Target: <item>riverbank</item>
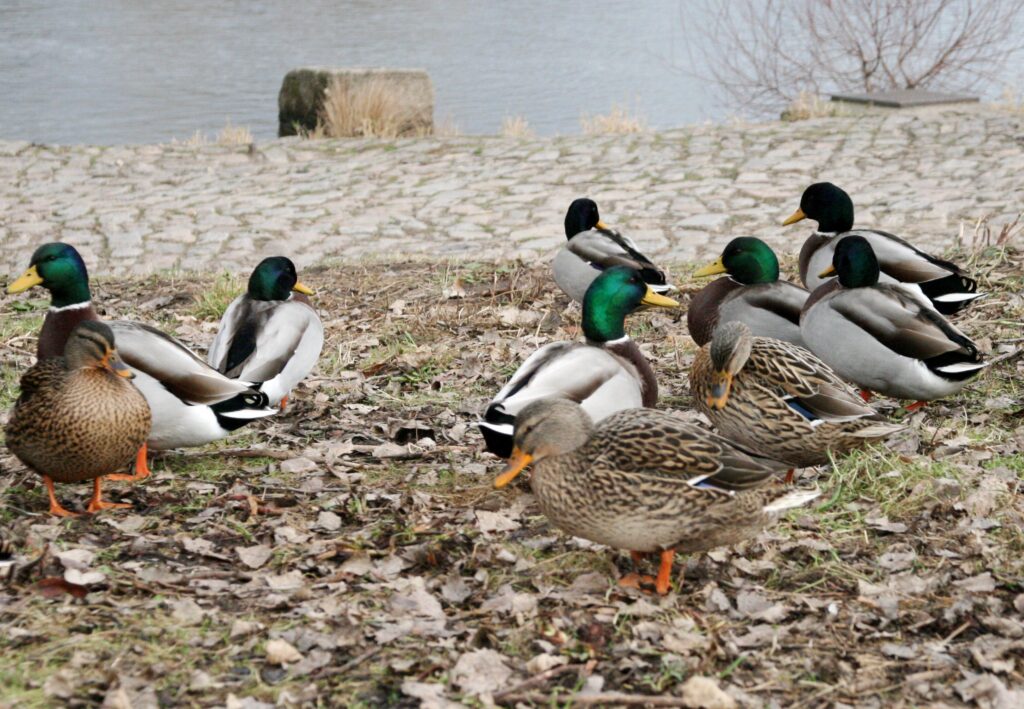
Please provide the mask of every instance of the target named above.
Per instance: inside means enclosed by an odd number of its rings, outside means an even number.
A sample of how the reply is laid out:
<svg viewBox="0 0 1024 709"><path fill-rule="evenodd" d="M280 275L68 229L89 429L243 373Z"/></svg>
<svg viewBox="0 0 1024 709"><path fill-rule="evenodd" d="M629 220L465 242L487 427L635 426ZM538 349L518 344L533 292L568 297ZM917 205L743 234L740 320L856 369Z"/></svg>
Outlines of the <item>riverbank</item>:
<svg viewBox="0 0 1024 709"><path fill-rule="evenodd" d="M782 251L796 251L808 231L807 225L781 228L807 183L825 178L847 188L858 206L857 222L896 232L922 248L939 252L955 245L962 223L972 226L981 217L1011 220L1024 204L1024 115L979 106L921 114L897 113L756 124L704 125L642 134L521 139L467 136L402 140L276 140L237 147L172 144L110 147L50 146L0 140L0 264L8 275L20 271L37 244L59 239L75 243L95 274L139 274L170 269L247 271L263 255L289 253L301 267L328 259L411 256L499 260L547 253L564 239L561 224L566 205L574 198L586 194L599 201L604 219L633 237L645 252L672 261L700 261L740 234L757 234Z"/></svg>

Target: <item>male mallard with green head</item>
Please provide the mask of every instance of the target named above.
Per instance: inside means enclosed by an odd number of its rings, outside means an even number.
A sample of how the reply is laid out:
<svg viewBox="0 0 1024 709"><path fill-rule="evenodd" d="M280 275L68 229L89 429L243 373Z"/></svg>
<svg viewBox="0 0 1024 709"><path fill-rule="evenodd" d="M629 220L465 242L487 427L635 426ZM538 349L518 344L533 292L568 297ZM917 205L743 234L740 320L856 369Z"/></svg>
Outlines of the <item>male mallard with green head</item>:
<svg viewBox="0 0 1024 709"><path fill-rule="evenodd" d="M876 255L883 283L897 283L945 315L956 313L984 294L976 292L978 283L968 276L956 265L921 251L895 235L883 231L867 229L854 229L854 205L848 194L832 183L822 182L810 185L802 194L800 206L782 225L788 225L807 218L818 222L818 229L805 241L799 256L800 277L805 286L812 291L824 283L819 273L832 264L832 257L838 243L850 235L860 236L869 242Z"/></svg>
<svg viewBox="0 0 1024 709"><path fill-rule="evenodd" d="M569 534L635 554L658 553L661 561L654 588L661 595L668 593L675 552L695 553L737 543L753 536L783 511L815 499L819 491L783 489L771 483L780 467L776 462L754 457L722 437L658 410L632 409L617 412L596 426L581 405L564 399L549 399L530 403L517 416L513 451L507 468L494 482L501 489L532 463L531 487L544 514L553 524Z"/></svg>
<svg viewBox="0 0 1024 709"><path fill-rule="evenodd" d="M832 264L820 273L820 277L839 276L815 290L807 300L801 320L801 330L808 347L841 377L864 389L899 398L923 402L948 396L958 391L986 366L976 345L940 314L897 285L879 282L879 263L869 241L857 234L842 239L836 246Z"/></svg>
<svg viewBox="0 0 1024 709"><path fill-rule="evenodd" d="M796 468L828 463L830 453L842 453L888 437L905 427L888 423L827 365L806 349L781 340L755 336L744 322L725 322L716 329L712 340L699 351L689 374L691 391L696 406L723 436L761 454Z"/></svg>
<svg viewBox="0 0 1024 709"><path fill-rule="evenodd" d="M688 328L691 336L699 346L710 341L715 328L719 323L738 321L746 323L755 335L783 340L803 346L799 323L800 312L809 294L806 290L787 281L779 280L779 264L776 255L766 243L754 237L738 237L729 243L718 260L694 273L695 278L727 273L727 277L716 279L692 297L687 315Z"/></svg>
<svg viewBox="0 0 1024 709"><path fill-rule="evenodd" d="M87 321L76 326L69 334L62 356L41 359L22 376L20 393L5 431L7 448L28 467L42 476L48 490L51 513L60 516L76 516L60 505L55 496L54 481L66 483L94 480L94 493L87 508L89 512L131 505L105 502L101 498L101 478L128 465L145 442L151 427L150 409L144 397L129 381L133 374L116 353L113 330L101 322Z"/></svg>
<svg viewBox="0 0 1024 709"><path fill-rule="evenodd" d="M625 318L641 306L676 307L678 302L654 292L637 270L617 265L602 272L587 290L583 301L582 327L586 342L557 342L546 345L531 355L490 403L479 426L490 452L507 459L511 451L513 426L517 413L530 402L543 398L560 397L579 402L593 419L598 421L619 410L642 406L654 406L657 400L657 384L653 371L637 345L624 331Z"/></svg>
<svg viewBox="0 0 1024 709"><path fill-rule="evenodd" d="M601 219L596 202L587 198L580 198L571 203L565 216L564 227L567 242L559 251L552 264L554 278L559 287L574 301L581 303L590 285L602 271L615 266L625 266L635 269L655 293L667 293L676 289L667 283L665 273L639 251L631 240L608 227Z"/></svg>
<svg viewBox="0 0 1024 709"><path fill-rule="evenodd" d="M208 353L209 364L228 377L250 382L268 397L270 405L285 408L289 392L308 375L319 359L324 340L323 326L320 319L307 300L295 298L293 294L312 295L313 291L299 281L294 264L289 258L279 256L265 259L259 263L250 276L247 291L232 302L223 315L218 333Z"/></svg>
<svg viewBox="0 0 1024 709"><path fill-rule="evenodd" d="M227 378L205 363L178 341L145 324L129 321L107 322L117 339L119 353L135 375L133 382L143 393L152 410L153 424L147 445L155 450L201 445L218 439L254 419L274 414L274 410L266 407L266 397L253 389L246 382ZM27 271L7 287L8 293L18 293L40 285L51 293L51 305L39 335L37 354L40 359L61 355L70 332L81 322L100 320L92 304L87 268L79 253L69 244L57 242L42 245L34 253ZM144 449L139 456L138 474L143 477L147 474Z"/></svg>

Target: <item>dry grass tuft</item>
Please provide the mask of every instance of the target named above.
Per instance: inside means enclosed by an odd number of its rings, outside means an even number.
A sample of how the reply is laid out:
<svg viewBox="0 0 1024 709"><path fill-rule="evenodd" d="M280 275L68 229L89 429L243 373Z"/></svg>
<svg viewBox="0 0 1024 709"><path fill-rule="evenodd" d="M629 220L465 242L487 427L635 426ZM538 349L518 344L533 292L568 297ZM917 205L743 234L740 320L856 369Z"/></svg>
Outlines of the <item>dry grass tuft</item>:
<svg viewBox="0 0 1024 709"><path fill-rule="evenodd" d="M217 135L216 141L218 145L232 146L251 145L254 141L252 133L247 126L239 126L233 125L229 119Z"/></svg>
<svg viewBox="0 0 1024 709"><path fill-rule="evenodd" d="M582 115L580 120L582 131L586 135L633 134L647 131L646 119L636 112L630 112L628 108L615 104L608 114L591 116L587 114Z"/></svg>
<svg viewBox="0 0 1024 709"><path fill-rule="evenodd" d="M796 121L836 116L840 114L839 107L832 101L823 99L819 94L807 91L801 91L798 95L781 114L780 119L786 121Z"/></svg>
<svg viewBox="0 0 1024 709"><path fill-rule="evenodd" d="M995 108L1013 113L1024 114L1024 96L1022 96L1013 88L1008 86L1003 89L1000 99L992 104Z"/></svg>
<svg viewBox="0 0 1024 709"><path fill-rule="evenodd" d="M331 138L356 137L376 137L390 139L400 137L420 137L432 134L432 129L422 118L421 105L416 96L400 83L383 78L370 78L359 82L343 82L337 80L326 89L321 118L324 135Z"/></svg>
<svg viewBox="0 0 1024 709"><path fill-rule="evenodd" d="M528 121L522 116L515 116L511 117L505 117L502 122L501 133L503 137L524 139L525 138L532 138L536 135L529 125Z"/></svg>

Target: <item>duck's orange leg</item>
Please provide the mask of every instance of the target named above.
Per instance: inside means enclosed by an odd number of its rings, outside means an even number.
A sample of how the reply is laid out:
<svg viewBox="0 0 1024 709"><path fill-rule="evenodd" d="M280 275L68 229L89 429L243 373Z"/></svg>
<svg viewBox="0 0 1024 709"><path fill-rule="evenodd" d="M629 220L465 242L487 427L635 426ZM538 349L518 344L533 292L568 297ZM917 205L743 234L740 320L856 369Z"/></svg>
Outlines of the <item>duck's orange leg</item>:
<svg viewBox="0 0 1024 709"><path fill-rule="evenodd" d="M126 503L120 503L106 502L101 499L101 477L94 478L94 493L88 504L87 511L93 513L106 509L121 508L130 508L132 504Z"/></svg>
<svg viewBox="0 0 1024 709"><path fill-rule="evenodd" d="M914 412L919 410L923 408L927 405L928 401L917 401L905 407L907 412Z"/></svg>
<svg viewBox="0 0 1024 709"><path fill-rule="evenodd" d="M280 412L284 412L287 406L289 396L285 395L279 402Z"/></svg>
<svg viewBox="0 0 1024 709"><path fill-rule="evenodd" d="M870 402L873 396L872 392L870 390L862 389L858 393L864 402L866 403Z"/></svg>
<svg viewBox="0 0 1024 709"><path fill-rule="evenodd" d="M793 483L795 476L795 469L790 469L787 473L783 481L788 484Z"/></svg>
<svg viewBox="0 0 1024 709"><path fill-rule="evenodd" d="M105 476L108 481L130 481L135 482L143 480L150 476L151 472L147 464L148 445L144 443L138 452L135 463L135 470L134 474L112 474Z"/></svg>
<svg viewBox="0 0 1024 709"><path fill-rule="evenodd" d="M655 586L656 592L660 595L666 595L670 589L671 573L675 553L675 549L663 550L660 556L661 560Z"/></svg>
<svg viewBox="0 0 1024 709"><path fill-rule="evenodd" d="M76 517L80 514L69 511L62 507L56 497L53 480L48 476L43 475L43 479L48 491L50 506L49 512L54 515L62 517Z"/></svg>

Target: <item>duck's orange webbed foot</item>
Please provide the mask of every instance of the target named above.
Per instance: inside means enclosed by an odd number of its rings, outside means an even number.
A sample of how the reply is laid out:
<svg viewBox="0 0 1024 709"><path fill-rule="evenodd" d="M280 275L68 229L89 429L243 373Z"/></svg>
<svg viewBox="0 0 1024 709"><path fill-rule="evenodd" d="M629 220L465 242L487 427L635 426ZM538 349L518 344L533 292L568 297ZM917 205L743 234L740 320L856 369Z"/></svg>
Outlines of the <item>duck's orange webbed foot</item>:
<svg viewBox="0 0 1024 709"><path fill-rule="evenodd" d="M928 401L917 401L905 407L907 412L915 412L923 408L927 405Z"/></svg>
<svg viewBox="0 0 1024 709"><path fill-rule="evenodd" d="M106 502L101 499L101 482L102 478L94 478L94 493L88 504L87 509L88 513L94 513L105 509L126 508L130 508L132 504L126 503L120 503Z"/></svg>
<svg viewBox="0 0 1024 709"><path fill-rule="evenodd" d="M656 581L655 577L648 575L643 575L636 572L632 572L620 578L617 583L620 588L628 588L642 590L656 585Z"/></svg>
<svg viewBox="0 0 1024 709"><path fill-rule="evenodd" d="M65 509L59 502L56 497L55 493L53 480L48 476L42 476L48 491L50 506L49 510L50 514L61 517L76 517L80 514Z"/></svg>
<svg viewBox="0 0 1024 709"><path fill-rule="evenodd" d="M105 476L108 481L126 481L135 482L143 480L149 477L151 473L147 463L147 459L148 445L144 443L138 452L135 463L135 470L134 474L112 474Z"/></svg>

